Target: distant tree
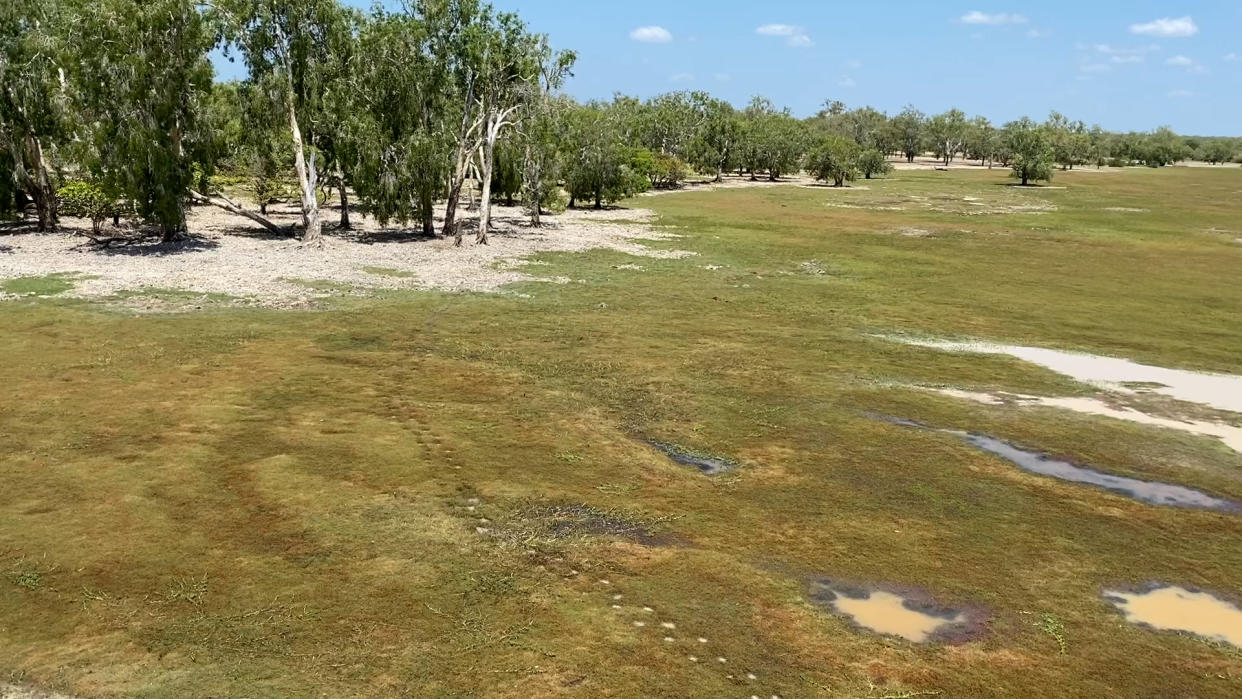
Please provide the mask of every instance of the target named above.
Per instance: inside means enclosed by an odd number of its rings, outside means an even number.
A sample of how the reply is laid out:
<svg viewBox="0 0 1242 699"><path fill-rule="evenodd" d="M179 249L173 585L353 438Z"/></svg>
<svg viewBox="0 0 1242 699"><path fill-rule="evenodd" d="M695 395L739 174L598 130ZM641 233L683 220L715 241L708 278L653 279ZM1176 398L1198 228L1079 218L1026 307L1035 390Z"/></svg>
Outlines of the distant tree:
<svg viewBox="0 0 1242 699"><path fill-rule="evenodd" d="M1021 181L1021 185L1026 186L1032 181L1048 181L1052 179L1053 156L1052 147L1045 128L1025 117L1017 121L1007 123L1004 128L1004 136L1009 153L1014 177Z"/></svg>
<svg viewBox="0 0 1242 699"><path fill-rule="evenodd" d="M953 109L942 114L936 115L929 120L926 127L926 133L927 139L937 157L942 159L945 165L949 165L958 152L962 149L967 133L967 124L965 115L961 110Z"/></svg>
<svg viewBox="0 0 1242 699"><path fill-rule="evenodd" d="M767 171L770 181L776 181L784 174L797 169L805 149L806 133L803 123L792 117L787 109L779 110L767 99L756 96L742 113L742 143L740 164L749 171L753 181L759 171Z"/></svg>
<svg viewBox="0 0 1242 699"><path fill-rule="evenodd" d="M0 167L0 176L5 182L0 188L0 209L13 208L18 193L33 202L37 213L39 231L54 227L57 220L56 171L49 152L69 135L68 102L61 79L61 69L69 68L58 32L68 20L62 12L66 6L57 0L9 0L0 4L0 153L4 153Z"/></svg>
<svg viewBox="0 0 1242 699"><path fill-rule="evenodd" d="M186 230L185 208L192 187L209 173L212 137L200 117L212 84L212 70L206 55L215 38L194 0L79 0L75 13L76 60L71 71L78 103L80 122L87 131L87 164L105 189L133 202L138 217L157 223L166 241L183 237Z"/></svg>
<svg viewBox="0 0 1242 699"><path fill-rule="evenodd" d="M565 184L573 203L579 201L590 201L597 208L644 190L650 185L646 176L635 170L633 161L634 149L628 146L625 137L626 114L624 110L597 103L591 103L573 109L569 115L563 137L566 150L566 167Z"/></svg>
<svg viewBox="0 0 1242 699"><path fill-rule="evenodd" d="M320 245L322 232L317 195L322 164L320 141L336 124L326 111L326 100L334 90L334 69L340 66L336 58L353 39L352 15L334 0L217 0L211 5L222 21L228 39L239 47L249 70L251 80L262 85L286 115L301 199L304 244Z"/></svg>
<svg viewBox="0 0 1242 699"><path fill-rule="evenodd" d="M1061 166L1063 170L1072 169L1075 164L1087 162L1090 148L1090 139L1085 124L1080 121L1072 121L1056 111L1052 111L1044 126L1052 145L1054 162Z"/></svg>
<svg viewBox="0 0 1242 699"><path fill-rule="evenodd" d="M545 40L541 40L539 52L540 75L531 87L532 91L524 101L518 124L518 136L523 148L523 201L533 226L540 226L543 208L560 204L558 182L563 170L564 155L561 146L561 137L569 107L569 100L556 94L571 71L577 57L573 52L552 53Z"/></svg>
<svg viewBox="0 0 1242 699"><path fill-rule="evenodd" d="M1202 151L1201 159L1210 164L1214 164L1227 163L1233 160L1234 154L1233 150L1230 144L1223 140L1217 140L1211 143L1206 144Z"/></svg>
<svg viewBox="0 0 1242 699"><path fill-rule="evenodd" d="M887 140L906 157L907 162L912 163L922 148L927 121L925 115L911 106L907 106L901 113L889 120L887 128L888 134Z"/></svg>
<svg viewBox="0 0 1242 699"><path fill-rule="evenodd" d="M845 182L855 180L859 171L860 147L849 138L836 134L829 134L822 137L808 155L807 170L817 180L833 182L834 186L841 187Z"/></svg>
<svg viewBox="0 0 1242 699"><path fill-rule="evenodd" d="M455 126L447 105L455 96L449 86L449 75L429 50L427 26L419 16L406 12L390 14L379 10L363 25L357 39L359 54L370 58L354 66L353 96L354 109L346 133L355 157L352 176L358 196L382 226L393 220L403 223L419 221L423 235L435 235L433 212L435 199L443 195L450 172Z"/></svg>
<svg viewBox="0 0 1242 699"><path fill-rule="evenodd" d="M965 146L967 157L979 160L981 164L986 163L990 169L996 157L1000 140L999 133L986 117L978 116L969 122L967 128Z"/></svg>
<svg viewBox="0 0 1242 699"><path fill-rule="evenodd" d="M1183 140L1170 128L1165 125L1142 137L1140 147L1140 160L1151 167L1159 167L1173 164L1189 157L1190 151Z"/></svg>
<svg viewBox="0 0 1242 699"><path fill-rule="evenodd" d="M864 175L865 179L870 179L874 176L889 174L893 169L893 166L888 161L884 153L874 147L863 151L859 156L858 161L858 170Z"/></svg>
<svg viewBox="0 0 1242 699"><path fill-rule="evenodd" d="M731 168L738 158L739 143L741 135L741 126L740 119L734 108L727 101L712 99L705 104L704 120L689 147L689 162L702 172L714 174L717 182L721 180L723 172Z"/></svg>
<svg viewBox="0 0 1242 699"><path fill-rule="evenodd" d="M1111 153L1111 142L1108 134L1098 124L1093 126L1087 134L1087 162L1094 165L1098 168L1103 166L1109 160Z"/></svg>

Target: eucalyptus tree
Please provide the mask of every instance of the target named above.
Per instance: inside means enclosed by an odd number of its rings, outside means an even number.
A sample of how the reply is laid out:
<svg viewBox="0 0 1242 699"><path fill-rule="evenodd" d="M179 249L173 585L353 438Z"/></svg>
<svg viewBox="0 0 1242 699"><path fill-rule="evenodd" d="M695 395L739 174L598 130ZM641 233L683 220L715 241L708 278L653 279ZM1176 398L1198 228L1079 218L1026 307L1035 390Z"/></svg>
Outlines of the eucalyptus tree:
<svg viewBox="0 0 1242 699"><path fill-rule="evenodd" d="M1051 181L1053 172L1053 149L1045 127L1035 123L1026 116L1019 120L1007 123L1004 127L1004 137L1014 175L1024 187L1032 181Z"/></svg>
<svg viewBox="0 0 1242 699"><path fill-rule="evenodd" d="M86 144L85 164L107 188L132 201L137 216L157 224L166 240L180 239L186 230L185 207L196 179L210 170L211 137L202 121L203 104L212 86L212 68L206 56L216 39L194 0L73 0L75 60L67 72L72 79L81 138Z"/></svg>
<svg viewBox="0 0 1242 699"><path fill-rule="evenodd" d="M540 36L536 48L538 59L539 73L536 80L528 84L519 115L517 136L523 148L522 159L521 184L524 204L533 226L540 226L543 207L552 203L559 195L557 184L562 166L561 130L564 126L567 110L567 101L556 93L570 74L577 58L576 53L568 51L553 52L544 37Z"/></svg>
<svg viewBox="0 0 1242 699"><path fill-rule="evenodd" d="M495 21L483 35L485 43L477 83L477 99L479 106L481 142L478 154L480 177L482 189L476 244L486 244L491 220L491 184L496 142L506 131L512 129L520 118L523 104L538 93L538 82L547 48L546 37L530 33L520 18L514 13L502 13L495 16Z"/></svg>
<svg viewBox="0 0 1242 699"><path fill-rule="evenodd" d="M1088 159L1090 143L1085 124L1081 121L1072 121L1057 111L1053 111L1044 125L1052 146L1054 162L1060 165L1063 170L1072 169L1074 165L1084 162Z"/></svg>
<svg viewBox="0 0 1242 699"><path fill-rule="evenodd" d="M921 152L927 123L926 116L912 106L907 106L901 113L890 119L887 125L888 141L906 157L907 162L913 163L916 156Z"/></svg>
<svg viewBox="0 0 1242 699"><path fill-rule="evenodd" d="M646 115L642 145L653 151L685 161L690 160L692 145L708 120L712 99L707 93L699 91L680 91L660 95L649 100L645 106Z"/></svg>
<svg viewBox="0 0 1242 699"><path fill-rule="evenodd" d="M990 170L995 159L1000 139L998 131L985 116L977 116L968 123L965 140L965 153L968 158L979 160L981 164L986 163Z"/></svg>
<svg viewBox="0 0 1242 699"><path fill-rule="evenodd" d="M565 163L565 183L573 205L576 201L590 201L597 208L645 189L649 183L645 176L635 172L631 162L634 152L626 137L627 114L615 104L610 105L594 102L571 109L564 130Z"/></svg>
<svg viewBox="0 0 1242 699"><path fill-rule="evenodd" d="M704 117L701 125L689 146L689 162L701 172L715 174L714 181L720 182L724 171L731 169L737 160L741 130L740 118L733 106L726 101L712 98L704 104Z"/></svg>
<svg viewBox="0 0 1242 699"><path fill-rule="evenodd" d="M892 164L889 163L883 151L875 148L870 148L861 152L858 158L858 170L866 179L870 179L874 176L888 174L894 169Z"/></svg>
<svg viewBox="0 0 1242 699"><path fill-rule="evenodd" d="M553 204L561 197L558 183L565 171L565 159L564 134L569 114L576 105L564 96L545 94L539 99L530 101L520 125L520 135L524 150L522 166L522 201L532 226L541 226L543 210Z"/></svg>
<svg viewBox="0 0 1242 699"><path fill-rule="evenodd" d="M740 163L751 173L751 180L756 179L757 171L767 171L770 181L775 181L784 174L797 170L806 147L806 133L804 124L792 116L788 109L778 110L771 101L760 97L754 97L743 113L742 145Z"/></svg>
<svg viewBox="0 0 1242 699"><path fill-rule="evenodd" d="M456 215L462 189L474 166L474 161L482 139L481 105L478 99L478 83L483 66L493 12L491 6L476 0L416 0L412 9L422 20L426 29L428 49L437 68L446 71L449 79L445 89L449 91L448 116L452 125L453 154L447 182L447 198L442 235L453 235L458 229Z"/></svg>
<svg viewBox="0 0 1242 699"><path fill-rule="evenodd" d="M64 6L59 0L17 1L0 2L0 153L0 178L5 179L4 196L0 198L0 209L12 204L18 191L33 202L37 212L39 231L55 226L57 219L56 179L49 152L66 137L68 130L66 115L67 104L63 74L65 55L58 30L66 29Z"/></svg>
<svg viewBox="0 0 1242 699"><path fill-rule="evenodd" d="M216 0L213 6L223 20L227 39L239 48L249 69L250 79L264 87L286 114L300 192L304 244L317 245L321 243L321 225L317 195L321 142L335 127L334 117L325 108L325 99L333 90L333 81L340 66L335 57L348 50L353 39L351 13L340 6L336 0Z"/></svg>
<svg viewBox="0 0 1242 699"><path fill-rule="evenodd" d="M840 134L831 133L821 137L807 157L807 170L816 180L831 181L835 187L842 187L845 182L856 179L859 169L860 146L851 139Z"/></svg>
<svg viewBox="0 0 1242 699"><path fill-rule="evenodd" d="M424 19L411 12L388 13L378 8L362 26L357 38L359 55L368 57L353 67L352 113L343 130L355 154L352 175L357 194L380 223L419 221L424 235L434 236L434 200L443 193L450 170L455 128L449 106L454 97L449 73L431 50L429 26Z"/></svg>
<svg viewBox="0 0 1242 699"><path fill-rule="evenodd" d="M965 115L961 110L952 109L946 112L934 116L927 122L926 131L927 139L936 155L941 158L946 166L950 164L957 153L961 150L967 135L967 123Z"/></svg>

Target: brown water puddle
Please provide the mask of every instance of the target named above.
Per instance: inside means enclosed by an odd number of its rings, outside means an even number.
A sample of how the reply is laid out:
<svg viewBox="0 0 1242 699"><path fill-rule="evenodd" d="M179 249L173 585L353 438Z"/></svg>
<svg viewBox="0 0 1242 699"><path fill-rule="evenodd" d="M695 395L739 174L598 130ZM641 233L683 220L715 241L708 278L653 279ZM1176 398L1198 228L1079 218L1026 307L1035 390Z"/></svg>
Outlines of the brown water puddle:
<svg viewBox="0 0 1242 699"><path fill-rule="evenodd" d="M881 634L900 637L915 643L923 643L935 640L954 641L973 635L982 616L977 611L951 608L936 604L921 593L878 589L863 589L841 583L819 580L811 583L810 599L815 603L830 607L838 614L849 618L859 627Z"/></svg>
<svg viewBox="0 0 1242 699"><path fill-rule="evenodd" d="M1242 609L1206 592L1189 590L1178 586L1160 585L1143 591L1135 592L1116 590L1104 590L1104 597L1122 611L1128 621L1161 630L1188 632L1206 638L1227 643L1242 648Z"/></svg>

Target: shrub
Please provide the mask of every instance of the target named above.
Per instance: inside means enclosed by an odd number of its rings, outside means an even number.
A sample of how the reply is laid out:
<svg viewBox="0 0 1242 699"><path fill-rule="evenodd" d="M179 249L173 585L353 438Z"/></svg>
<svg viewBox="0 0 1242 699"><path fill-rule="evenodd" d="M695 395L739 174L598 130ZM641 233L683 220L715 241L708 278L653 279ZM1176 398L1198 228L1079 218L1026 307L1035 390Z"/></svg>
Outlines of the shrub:
<svg viewBox="0 0 1242 699"><path fill-rule="evenodd" d="M675 187L681 184L689 175L689 168L686 163L675 156L660 154L654 157L649 176L653 187Z"/></svg>
<svg viewBox="0 0 1242 699"><path fill-rule="evenodd" d="M866 179L871 179L873 175L884 175L890 173L893 169L892 164L888 162L883 153L878 150L873 148L865 151L861 154L858 160L858 168Z"/></svg>
<svg viewBox="0 0 1242 699"><path fill-rule="evenodd" d="M838 187L843 186L846 181L852 181L858 176L859 148L854 141L836 134L831 134L824 137L808 156L807 170L816 180L831 181Z"/></svg>
<svg viewBox="0 0 1242 699"><path fill-rule="evenodd" d="M124 206L115 193L96 183L82 180L74 180L66 183L57 192L60 213L89 219L92 224L92 230L96 235L101 232L106 219L119 217L125 213Z"/></svg>

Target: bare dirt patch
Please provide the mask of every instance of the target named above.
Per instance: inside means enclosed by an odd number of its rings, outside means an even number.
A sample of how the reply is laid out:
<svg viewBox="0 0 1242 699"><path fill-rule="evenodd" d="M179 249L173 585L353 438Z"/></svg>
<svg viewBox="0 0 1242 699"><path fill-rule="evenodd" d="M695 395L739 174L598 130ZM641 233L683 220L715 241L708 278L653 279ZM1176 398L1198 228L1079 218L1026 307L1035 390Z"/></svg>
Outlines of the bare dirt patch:
<svg viewBox="0 0 1242 699"><path fill-rule="evenodd" d="M662 241L677 237L652 229L653 212L643 209L575 210L544 218L544 226L532 228L519 208L496 206L488 245L475 245L470 234L462 248L454 248L452 239L427 239L408 229L381 228L374 219L353 215L353 230L327 230L322 248L304 248L296 239L277 237L244 219L210 206L193 207L187 225L194 238L181 244L144 243L101 250L77 234L90 228L88 221L65 219L62 231L52 234L21 232L2 236L7 253L0 257L0 279L34 278L75 273L74 286L62 295L83 298L108 298L127 291L168 290L239 297L242 303L282 307L304 305L334 294L367 294L379 289L436 289L452 291L495 291L508 283L542 280L528 269L525 257L542 252L611 249L646 258L682 258L694 253L645 247L643 241ZM269 207L270 216L279 223L292 224L299 218L295 205L288 204ZM331 222L340 214L330 207L322 213Z"/></svg>

